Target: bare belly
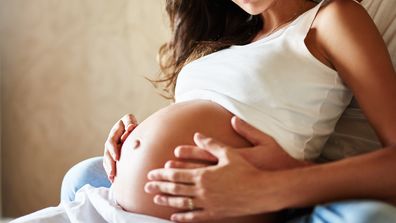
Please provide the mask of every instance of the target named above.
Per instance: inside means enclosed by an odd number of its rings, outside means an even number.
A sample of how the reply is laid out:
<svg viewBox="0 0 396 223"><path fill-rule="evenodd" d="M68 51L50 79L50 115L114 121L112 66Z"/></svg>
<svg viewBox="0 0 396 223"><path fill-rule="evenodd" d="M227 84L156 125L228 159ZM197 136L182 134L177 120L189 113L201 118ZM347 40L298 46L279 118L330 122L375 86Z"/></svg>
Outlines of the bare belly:
<svg viewBox="0 0 396 223"><path fill-rule="evenodd" d="M193 145L193 134L196 132L201 132L206 135L213 137L225 143L234 147L245 147L251 144L238 135L232 128L230 120L233 114L222 107L212 102L201 100L175 104L169 106L155 113L145 120L132 132L123 145L120 160L117 164L117 175L113 184L114 194L119 205L127 211L144 214L166 219L169 219L170 215L181 210L158 206L153 203L153 196L144 192L144 186L147 181L147 174L150 170L163 167L166 161L171 159L175 159L173 152L174 148L179 145ZM263 216L248 216L244 217L224 220L224 222L242 222L246 223L263 222ZM140 144L138 148L134 148L134 143L136 139L140 140Z"/></svg>

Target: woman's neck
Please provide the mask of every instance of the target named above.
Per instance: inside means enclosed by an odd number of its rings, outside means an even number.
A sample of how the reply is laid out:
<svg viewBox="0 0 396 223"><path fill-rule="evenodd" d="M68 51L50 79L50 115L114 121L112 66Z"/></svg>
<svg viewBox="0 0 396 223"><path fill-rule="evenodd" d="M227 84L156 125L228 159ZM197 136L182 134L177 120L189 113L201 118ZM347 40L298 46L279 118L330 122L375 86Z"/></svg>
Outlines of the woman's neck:
<svg viewBox="0 0 396 223"><path fill-rule="evenodd" d="M306 11L314 7L316 4L315 2L307 0L275 0L268 9L261 13L261 17L263 18L264 24L262 30L260 31L255 39L258 39L263 37L269 35L290 22Z"/></svg>

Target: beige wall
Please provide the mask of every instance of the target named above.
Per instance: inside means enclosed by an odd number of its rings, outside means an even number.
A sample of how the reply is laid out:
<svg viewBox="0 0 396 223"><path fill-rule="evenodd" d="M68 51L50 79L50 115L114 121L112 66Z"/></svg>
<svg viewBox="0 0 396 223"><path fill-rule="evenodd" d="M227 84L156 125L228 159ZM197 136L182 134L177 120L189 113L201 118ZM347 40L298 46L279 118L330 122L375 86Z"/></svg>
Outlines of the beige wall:
<svg viewBox="0 0 396 223"><path fill-rule="evenodd" d="M168 103L157 95L149 83L144 79L145 75L154 74L159 70L155 60L158 47L167 38L166 17L162 11L163 1L153 0L142 1L134 0L64 0L0 0L0 55L3 65L3 78L1 82L2 102L2 144L3 188L3 213L8 216L19 216L47 206L57 205L62 177L69 167L81 160L92 156L101 155L106 136L111 126L126 112L135 113L140 121L159 108L164 106Z"/></svg>
<svg viewBox="0 0 396 223"><path fill-rule="evenodd" d="M2 91L3 88L1 87L2 85L2 58L0 53L0 217L2 217L2 94L3 96ZM1 4L0 6L1 8Z"/></svg>

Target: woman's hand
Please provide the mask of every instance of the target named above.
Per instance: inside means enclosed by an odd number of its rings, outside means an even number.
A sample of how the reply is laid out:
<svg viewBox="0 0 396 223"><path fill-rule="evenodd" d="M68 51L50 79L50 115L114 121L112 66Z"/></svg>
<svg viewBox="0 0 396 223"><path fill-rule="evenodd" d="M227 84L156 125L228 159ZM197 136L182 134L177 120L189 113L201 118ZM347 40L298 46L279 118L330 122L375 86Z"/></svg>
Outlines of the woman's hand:
<svg viewBox="0 0 396 223"><path fill-rule="evenodd" d="M138 124L136 118L130 114L126 114L113 126L105 143L104 147L104 152L103 165L110 181L113 182L114 178L116 175L116 161L118 161L120 157L121 151L121 147L123 143L130 133L136 128Z"/></svg>
<svg viewBox="0 0 396 223"><path fill-rule="evenodd" d="M271 180L274 175L271 172L261 171L252 165L235 150L211 138L208 138L200 134L194 134L194 142L201 148L208 151L219 162L215 165L201 168L191 169L170 168L158 169L149 172L148 177L150 181L145 186L145 192L153 194L157 194L154 198L154 202L159 205L168 206L188 211L171 215L171 221L184 222L191 222L254 214L278 210L277 201L269 198L265 203L270 204L266 208L258 198L267 193L272 193L276 194L275 184ZM266 179L267 185L263 188L262 182L257 179Z"/></svg>

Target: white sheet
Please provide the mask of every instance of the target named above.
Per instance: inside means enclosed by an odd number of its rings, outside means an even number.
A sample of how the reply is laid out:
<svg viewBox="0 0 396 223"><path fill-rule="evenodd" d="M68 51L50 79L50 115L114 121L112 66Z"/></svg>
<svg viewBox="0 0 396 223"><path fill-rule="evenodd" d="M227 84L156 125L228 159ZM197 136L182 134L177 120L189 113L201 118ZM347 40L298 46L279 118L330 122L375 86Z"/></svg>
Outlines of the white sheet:
<svg viewBox="0 0 396 223"><path fill-rule="evenodd" d="M115 203L110 189L106 188L95 188L89 185L86 185L77 192L75 201L70 203L62 203L55 207L50 207L17 219L11 222L12 223L59 223L105 223L109 222L126 223L171 223L171 221L124 211Z"/></svg>

